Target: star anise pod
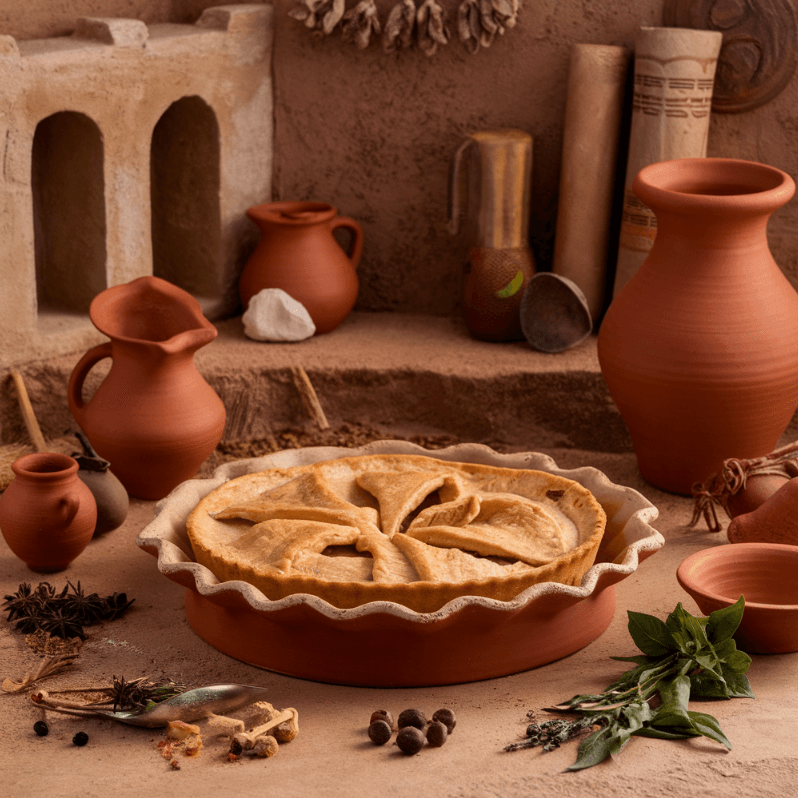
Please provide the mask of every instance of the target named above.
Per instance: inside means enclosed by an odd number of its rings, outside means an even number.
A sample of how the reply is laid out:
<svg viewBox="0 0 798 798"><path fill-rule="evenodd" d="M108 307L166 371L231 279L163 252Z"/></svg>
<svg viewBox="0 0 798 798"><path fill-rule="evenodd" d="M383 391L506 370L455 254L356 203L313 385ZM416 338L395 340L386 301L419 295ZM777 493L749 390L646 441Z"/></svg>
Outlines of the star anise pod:
<svg viewBox="0 0 798 798"><path fill-rule="evenodd" d="M115 593L111 596L106 597L104 601L106 607L102 617L103 620L113 620L124 614L134 602L136 599L127 599L126 593Z"/></svg>
<svg viewBox="0 0 798 798"><path fill-rule="evenodd" d="M42 615L38 620L40 628L51 636L66 639L77 637L85 641L86 636L81 625L73 618L63 615L59 609L52 609Z"/></svg>
<svg viewBox="0 0 798 798"><path fill-rule="evenodd" d="M76 587L69 581L68 586L72 590L59 601L59 608L64 616L73 618L77 622L83 625L91 625L105 618L108 612L108 599L104 600L96 592L86 596L79 581Z"/></svg>
<svg viewBox="0 0 798 798"><path fill-rule="evenodd" d="M8 621L13 623L16 619L28 617L39 605L39 599L29 583L22 583L16 593L4 596L3 610L6 612Z"/></svg>

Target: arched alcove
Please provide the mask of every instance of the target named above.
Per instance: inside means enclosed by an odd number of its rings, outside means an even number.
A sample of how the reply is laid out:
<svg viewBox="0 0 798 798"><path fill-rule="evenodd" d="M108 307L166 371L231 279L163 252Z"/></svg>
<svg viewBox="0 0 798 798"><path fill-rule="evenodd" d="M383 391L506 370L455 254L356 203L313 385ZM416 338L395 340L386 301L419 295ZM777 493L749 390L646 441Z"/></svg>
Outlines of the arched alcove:
<svg viewBox="0 0 798 798"><path fill-rule="evenodd" d="M150 160L153 268L153 273L183 288L198 297L214 297L219 291L219 273L221 262L221 241L219 195L220 180L219 129L215 114L208 104L198 96L189 96L174 102L163 114L153 131Z"/></svg>
<svg viewBox="0 0 798 798"><path fill-rule="evenodd" d="M103 165L103 143L101 131L95 122L83 113L64 111L48 116L37 124L33 140L31 174L37 301L40 320L50 312L86 313L93 297L107 287L106 270L106 228Z"/></svg>

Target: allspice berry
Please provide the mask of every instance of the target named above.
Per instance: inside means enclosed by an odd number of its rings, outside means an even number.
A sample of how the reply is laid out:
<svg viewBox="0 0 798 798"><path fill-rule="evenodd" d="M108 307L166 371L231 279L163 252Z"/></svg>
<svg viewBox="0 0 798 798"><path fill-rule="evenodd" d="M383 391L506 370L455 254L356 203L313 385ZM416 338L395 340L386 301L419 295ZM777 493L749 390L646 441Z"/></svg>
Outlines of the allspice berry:
<svg viewBox="0 0 798 798"><path fill-rule="evenodd" d="M398 718L398 726L400 730L406 727L414 727L420 730L425 730L427 723L427 719L424 713L420 710L411 708L401 712Z"/></svg>
<svg viewBox="0 0 798 798"><path fill-rule="evenodd" d="M438 720L434 720L429 725L426 732L426 739L430 746L437 747L441 747L446 741L448 737L448 731L445 724Z"/></svg>
<svg viewBox="0 0 798 798"><path fill-rule="evenodd" d="M396 728L394 718L390 711L381 709L372 713L370 720L370 724L378 720L382 720L386 722L392 730Z"/></svg>
<svg viewBox="0 0 798 798"><path fill-rule="evenodd" d="M392 730L390 725L385 720L377 719L370 724L368 728L368 737L377 745L383 745L389 741L392 735Z"/></svg>
<svg viewBox="0 0 798 798"><path fill-rule="evenodd" d="M456 718L453 710L447 708L443 708L436 711L433 715L433 721L439 721L445 725L449 734L451 734L456 724Z"/></svg>
<svg viewBox="0 0 798 798"><path fill-rule="evenodd" d="M425 739L424 733L418 728L414 726L406 726L400 729L397 735L396 742L401 751L408 755L414 755L418 753L424 745Z"/></svg>

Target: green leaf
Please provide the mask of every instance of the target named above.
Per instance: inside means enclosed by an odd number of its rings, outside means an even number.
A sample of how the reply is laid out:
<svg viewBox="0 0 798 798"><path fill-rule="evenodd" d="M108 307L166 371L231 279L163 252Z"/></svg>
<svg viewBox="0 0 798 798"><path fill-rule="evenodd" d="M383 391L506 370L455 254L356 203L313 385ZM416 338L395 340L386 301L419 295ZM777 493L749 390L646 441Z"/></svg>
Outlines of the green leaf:
<svg viewBox="0 0 798 798"><path fill-rule="evenodd" d="M736 673L729 670L724 669L724 676L728 690L728 698L756 698L751 688L750 683L746 675L740 673Z"/></svg>
<svg viewBox="0 0 798 798"><path fill-rule="evenodd" d="M676 642L666 624L654 616L628 611L629 622L628 626L629 632L634 642L643 653L649 656L659 657L672 651L676 646Z"/></svg>
<svg viewBox="0 0 798 798"><path fill-rule="evenodd" d="M579 745L577 760L566 770L571 771L584 769L598 764L608 757L609 758L615 731L612 725L601 729L584 739Z"/></svg>
<svg viewBox="0 0 798 798"><path fill-rule="evenodd" d="M701 735L696 730L686 728L678 731L670 731L665 729L657 728L650 726L645 726L634 733L634 736L671 740L690 739Z"/></svg>
<svg viewBox="0 0 798 798"><path fill-rule="evenodd" d="M752 661L750 656L741 651L734 651L725 657L722 663L722 668L737 674L745 674L749 668Z"/></svg>
<svg viewBox="0 0 798 798"><path fill-rule="evenodd" d="M636 655L638 656L625 657L615 656L611 656L610 659L617 661L628 662L632 662L638 665L648 665L657 658L650 657L643 655Z"/></svg>
<svg viewBox="0 0 798 798"><path fill-rule="evenodd" d="M738 628L743 616L745 604L743 595L732 605L715 611L709 614L706 628L707 636L713 644L719 643L731 638L734 633Z"/></svg>
<svg viewBox="0 0 798 798"><path fill-rule="evenodd" d="M679 649L690 657L709 646L709 641L706 634L704 625L699 620L684 609L680 602L666 620L665 624L671 633Z"/></svg>
<svg viewBox="0 0 798 798"><path fill-rule="evenodd" d="M690 675L691 689L691 695L693 698L716 699L722 699L732 698L731 693L726 680L720 680L713 674L702 671L698 673Z"/></svg>
<svg viewBox="0 0 798 798"><path fill-rule="evenodd" d="M663 680L660 684L659 691L662 703L651 721L652 726L670 729L692 728L693 724L688 715L688 705L691 686L689 676L679 676L673 679Z"/></svg>
<svg viewBox="0 0 798 798"><path fill-rule="evenodd" d="M693 711L689 711L689 715L692 721L694 728L704 736L716 741L720 743L731 751L731 743L721 729L717 719L710 715L703 713Z"/></svg>

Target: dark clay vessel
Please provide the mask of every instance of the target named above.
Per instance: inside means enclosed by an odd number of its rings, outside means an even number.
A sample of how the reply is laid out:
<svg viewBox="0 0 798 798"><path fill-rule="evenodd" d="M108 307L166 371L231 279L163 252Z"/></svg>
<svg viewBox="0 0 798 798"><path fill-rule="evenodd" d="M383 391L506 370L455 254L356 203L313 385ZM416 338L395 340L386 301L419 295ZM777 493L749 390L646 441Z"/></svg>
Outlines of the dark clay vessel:
<svg viewBox="0 0 798 798"><path fill-rule="evenodd" d="M0 529L10 549L35 572L51 572L63 570L83 551L92 537L96 521L96 506L92 493L77 477L78 464L72 457L56 453L42 452L19 457L11 466L15 477L0 499Z"/></svg>

